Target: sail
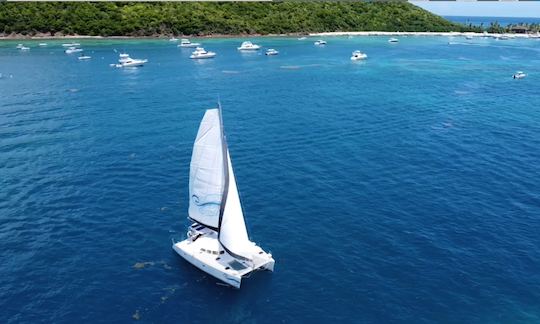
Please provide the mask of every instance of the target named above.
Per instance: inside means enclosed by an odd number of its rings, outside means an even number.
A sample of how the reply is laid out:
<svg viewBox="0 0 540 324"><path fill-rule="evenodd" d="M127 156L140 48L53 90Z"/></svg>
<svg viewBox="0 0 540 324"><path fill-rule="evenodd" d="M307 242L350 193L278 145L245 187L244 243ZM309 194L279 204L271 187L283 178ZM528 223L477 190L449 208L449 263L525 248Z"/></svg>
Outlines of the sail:
<svg viewBox="0 0 540 324"><path fill-rule="evenodd" d="M190 196L188 214L191 219L206 226L216 229L218 228L221 204L225 181L225 164L223 158L223 140L220 113L218 109L208 109L205 114L201 122L194 145L190 167L189 194Z"/></svg>
<svg viewBox="0 0 540 324"><path fill-rule="evenodd" d="M228 168L228 186L224 208L219 230L219 240L223 247L232 255L239 258L252 259L252 252L254 244L249 240L239 196L233 169L228 149L227 148Z"/></svg>

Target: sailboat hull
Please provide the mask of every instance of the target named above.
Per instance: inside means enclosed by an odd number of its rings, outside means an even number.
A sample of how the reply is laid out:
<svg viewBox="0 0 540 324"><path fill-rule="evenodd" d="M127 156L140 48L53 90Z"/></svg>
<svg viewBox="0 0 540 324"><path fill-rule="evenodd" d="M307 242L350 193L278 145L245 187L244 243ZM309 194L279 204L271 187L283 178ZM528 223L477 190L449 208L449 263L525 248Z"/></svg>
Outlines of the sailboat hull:
<svg viewBox="0 0 540 324"><path fill-rule="evenodd" d="M198 234L194 234L185 240L176 243L172 245L173 250L194 266L223 282L235 288L240 288L241 284L242 278L257 270L266 270L273 271L275 262L271 255L266 253L254 244L254 248L259 250L253 260L249 261L244 261L234 258L226 252L219 249L219 243L217 237L217 233L206 228L204 231Z"/></svg>

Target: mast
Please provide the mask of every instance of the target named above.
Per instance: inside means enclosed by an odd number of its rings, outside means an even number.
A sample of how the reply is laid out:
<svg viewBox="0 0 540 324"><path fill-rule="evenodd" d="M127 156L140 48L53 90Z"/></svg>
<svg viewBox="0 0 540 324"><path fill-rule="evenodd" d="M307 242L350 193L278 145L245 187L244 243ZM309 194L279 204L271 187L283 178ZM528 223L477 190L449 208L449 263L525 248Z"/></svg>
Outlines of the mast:
<svg viewBox="0 0 540 324"><path fill-rule="evenodd" d="M221 137L222 151L223 162L224 176L224 185L221 203L219 214L218 229L218 238L219 238L222 220L224 212L228 194L229 184L229 177L228 154L228 150L225 133L224 132L222 113L222 107L218 98L218 112L220 124Z"/></svg>

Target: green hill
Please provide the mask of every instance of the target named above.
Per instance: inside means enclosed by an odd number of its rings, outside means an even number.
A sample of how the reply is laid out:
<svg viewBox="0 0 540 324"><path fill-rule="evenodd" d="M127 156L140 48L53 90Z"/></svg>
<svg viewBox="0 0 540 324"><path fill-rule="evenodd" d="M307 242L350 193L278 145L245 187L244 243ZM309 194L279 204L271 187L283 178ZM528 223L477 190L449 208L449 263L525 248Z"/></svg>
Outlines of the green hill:
<svg viewBox="0 0 540 324"><path fill-rule="evenodd" d="M115 36L199 35L220 34L272 34L347 31L464 31L471 28L461 25L455 24L406 2L294 2L169 2L147 3L112 2L64 2L0 3L0 33L7 35L12 34L33 35L38 33Z"/></svg>

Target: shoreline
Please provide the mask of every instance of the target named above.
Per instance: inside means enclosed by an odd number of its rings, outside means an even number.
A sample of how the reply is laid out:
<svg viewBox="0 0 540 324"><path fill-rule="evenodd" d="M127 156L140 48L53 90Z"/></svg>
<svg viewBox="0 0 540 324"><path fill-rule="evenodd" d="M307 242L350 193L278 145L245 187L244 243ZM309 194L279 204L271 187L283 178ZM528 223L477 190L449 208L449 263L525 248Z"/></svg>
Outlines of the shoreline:
<svg viewBox="0 0 540 324"><path fill-rule="evenodd" d="M459 32L396 32L374 31L354 31L350 32L332 32L310 33L268 34L223 34L201 35L187 35L178 36L166 35L144 36L100 36L78 35L52 35L40 34L32 36L27 36L19 34L13 34L0 36L0 41L5 40L62 40L91 39L113 40L146 39L168 39L173 37L178 38L197 38L201 39L222 38L238 38L261 37L326 37L349 36L359 36L363 37L378 36L441 36L446 37L459 36L482 37L492 37L496 38L500 37L517 38L540 38L540 34L493 33Z"/></svg>

